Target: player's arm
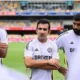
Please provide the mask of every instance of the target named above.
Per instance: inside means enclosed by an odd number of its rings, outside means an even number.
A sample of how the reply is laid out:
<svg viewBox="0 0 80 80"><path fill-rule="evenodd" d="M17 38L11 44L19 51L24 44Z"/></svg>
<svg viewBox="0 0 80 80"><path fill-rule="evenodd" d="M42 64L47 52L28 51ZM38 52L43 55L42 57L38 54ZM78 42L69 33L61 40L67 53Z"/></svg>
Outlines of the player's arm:
<svg viewBox="0 0 80 80"><path fill-rule="evenodd" d="M58 70L61 74L65 76L67 72L67 69L61 66L60 67Z"/></svg>
<svg viewBox="0 0 80 80"><path fill-rule="evenodd" d="M53 44L53 48L52 52L53 50L52 54L52 58L53 59L47 60L51 62L48 62L53 65L42 66L42 69L49 69L53 70L51 69L56 70L60 67L59 62L59 57L57 45L56 46L55 42L51 43ZM53 61L51 61L51 60L52 60ZM54 60L55 60L55 61L54 62Z"/></svg>
<svg viewBox="0 0 80 80"><path fill-rule="evenodd" d="M0 44L0 56L1 58L5 58L7 53L8 47L8 41L7 32L5 30L1 30L2 32L1 31L2 35L1 33Z"/></svg>
<svg viewBox="0 0 80 80"><path fill-rule="evenodd" d="M64 47L64 34L68 33L67 32L62 34L56 39L56 43L59 49L63 49ZM61 66L60 67L58 70L61 74L65 76L67 71L67 69Z"/></svg>
<svg viewBox="0 0 80 80"><path fill-rule="evenodd" d="M39 68L46 70L55 70L59 69L60 65L59 64L59 60L57 59L55 59L55 63L52 65L47 64L46 66L42 66ZM53 58L52 60L54 60ZM48 63L49 63L49 62L48 61ZM53 63L53 62L52 61L52 63Z"/></svg>
<svg viewBox="0 0 80 80"><path fill-rule="evenodd" d="M47 69L58 69L59 65L59 62L58 61L54 59L46 60L35 60L31 58L33 57L25 57L24 60L26 67L32 68L36 68Z"/></svg>
<svg viewBox="0 0 80 80"><path fill-rule="evenodd" d="M33 57L25 57L24 60L26 67L31 68L40 68L38 67L43 66L47 65L48 61L46 60L35 60L31 58Z"/></svg>
<svg viewBox="0 0 80 80"><path fill-rule="evenodd" d="M7 53L8 47L9 46L5 43L0 42L0 56L1 58L5 58Z"/></svg>

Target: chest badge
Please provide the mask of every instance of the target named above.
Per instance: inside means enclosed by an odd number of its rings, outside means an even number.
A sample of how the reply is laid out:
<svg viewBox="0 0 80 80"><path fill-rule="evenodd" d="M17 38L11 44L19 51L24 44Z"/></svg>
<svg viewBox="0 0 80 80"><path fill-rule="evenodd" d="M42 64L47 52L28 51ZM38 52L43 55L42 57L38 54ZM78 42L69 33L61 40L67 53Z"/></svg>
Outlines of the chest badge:
<svg viewBox="0 0 80 80"><path fill-rule="evenodd" d="M52 48L48 48L47 50L50 54L52 52Z"/></svg>

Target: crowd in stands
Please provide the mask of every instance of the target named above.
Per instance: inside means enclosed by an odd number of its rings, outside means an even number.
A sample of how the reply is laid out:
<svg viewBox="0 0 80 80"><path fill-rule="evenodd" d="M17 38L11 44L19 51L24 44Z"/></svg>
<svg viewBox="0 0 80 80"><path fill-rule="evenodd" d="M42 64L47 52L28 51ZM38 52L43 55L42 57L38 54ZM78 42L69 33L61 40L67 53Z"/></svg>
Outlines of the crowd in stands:
<svg viewBox="0 0 80 80"><path fill-rule="evenodd" d="M55 2L57 1L51 2L46 2L48 1L41 3L43 2L35 2L21 1L12 1L14 0L9 1L5 0L7 1L2 0L4 1L0 1L0 15L5 14L1 12L10 12L12 11L16 13L19 12L31 12L35 14L35 13L40 12L45 12L43 13L50 12L75 12L73 11L79 12L80 10L80 2L79 0L75 1L75 0L74 1L70 0L66 0L62 2L63 1L59 2L61 1ZM36 27L36 25L37 21L25 20L1 20L0 23L0 27L4 28L5 27L16 27L25 28L29 28L33 27L32 28ZM8 35L9 42L24 42L29 41L36 37L36 35L26 35L22 36L20 35L16 35L12 34L14 35ZM51 27L63 27L63 23L60 21L50 21L51 25ZM57 38L58 37L57 33L56 35L52 35L48 36L51 40L53 40Z"/></svg>
<svg viewBox="0 0 80 80"><path fill-rule="evenodd" d="M68 0L61 2L55 2L57 1L53 2L47 2L47 1L43 3L41 2L35 2L21 1L14 1L10 0L12 1L0 1L0 11L10 11L23 12L25 11L30 12L49 12L53 11L60 12L73 11L79 11L80 9L80 1L79 0L75 1L77 0L71 1L73 0Z"/></svg>
<svg viewBox="0 0 80 80"><path fill-rule="evenodd" d="M37 35L27 35L25 34L24 36L12 34L13 35L8 35L8 41L11 42L28 42L37 37ZM55 35L49 35L48 38L52 40L56 40L54 39L58 38L58 34L53 34Z"/></svg>
<svg viewBox="0 0 80 80"><path fill-rule="evenodd" d="M0 23L0 27L24 27L28 26L26 22L24 21L14 20L16 21L10 20L1 20ZM29 24L29 26L30 26L30 25Z"/></svg>
<svg viewBox="0 0 80 80"><path fill-rule="evenodd" d="M19 10L19 2L15 1L0 1L0 11L10 11L15 10L15 11Z"/></svg>
<svg viewBox="0 0 80 80"><path fill-rule="evenodd" d="M0 27L4 28L5 26L6 28L9 27L7 28L15 27L13 28L17 27L21 28L19 27L24 28L22 27L29 28L35 28L36 26L37 21L24 20L1 20L0 23ZM51 23L51 27L62 27L63 25L64 24L60 21L50 21Z"/></svg>

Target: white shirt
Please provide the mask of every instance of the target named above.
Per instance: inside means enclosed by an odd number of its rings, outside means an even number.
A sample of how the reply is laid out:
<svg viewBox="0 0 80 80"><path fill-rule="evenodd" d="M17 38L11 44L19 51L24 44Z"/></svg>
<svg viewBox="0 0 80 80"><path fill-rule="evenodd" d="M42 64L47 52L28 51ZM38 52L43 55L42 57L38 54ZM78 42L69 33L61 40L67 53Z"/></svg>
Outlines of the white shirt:
<svg viewBox="0 0 80 80"><path fill-rule="evenodd" d="M64 48L66 56L68 63L69 64L71 59L75 57L73 56L78 53L80 54L80 36L77 36L74 32L73 30L70 30L66 32L61 35L56 41L58 48Z"/></svg>
<svg viewBox="0 0 80 80"><path fill-rule="evenodd" d="M69 68L68 71L67 80L79 80L80 78L80 61L79 63L80 59L80 52L79 54L77 53L74 58L70 63L71 63Z"/></svg>
<svg viewBox="0 0 80 80"><path fill-rule="evenodd" d="M50 40L46 40L48 41L44 43L39 42L39 40L38 39L34 39L34 40L30 42L26 48L24 53L24 57L29 56L36 60L41 60L39 59L43 60L41 59L45 60L43 59L47 60L51 58L54 58L59 59L59 57L57 47L55 43L53 44L54 43ZM31 80L51 80L51 74L52 74L51 70L35 69L33 68L34 69L30 69L32 70L31 73Z"/></svg>
<svg viewBox="0 0 80 80"><path fill-rule="evenodd" d="M8 44L8 40L7 33L5 30L1 29L0 30L0 42ZM0 59L0 65L1 63L1 57Z"/></svg>
<svg viewBox="0 0 80 80"><path fill-rule="evenodd" d="M2 65L2 67L0 64L0 80L29 80L27 75L24 74L20 72L14 70L10 68L6 67Z"/></svg>

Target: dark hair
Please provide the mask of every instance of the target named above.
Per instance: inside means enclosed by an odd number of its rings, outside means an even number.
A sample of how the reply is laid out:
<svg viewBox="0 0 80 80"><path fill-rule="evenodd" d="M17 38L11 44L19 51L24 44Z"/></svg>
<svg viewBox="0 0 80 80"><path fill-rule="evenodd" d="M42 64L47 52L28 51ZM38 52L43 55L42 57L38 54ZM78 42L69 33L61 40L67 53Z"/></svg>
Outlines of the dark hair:
<svg viewBox="0 0 80 80"><path fill-rule="evenodd" d="M48 24L48 28L50 31L50 22L46 19L41 19L37 22L37 26L36 29L37 29L39 24Z"/></svg>
<svg viewBox="0 0 80 80"><path fill-rule="evenodd" d="M78 14L74 15L73 20L78 21L80 21L80 13L76 13Z"/></svg>

